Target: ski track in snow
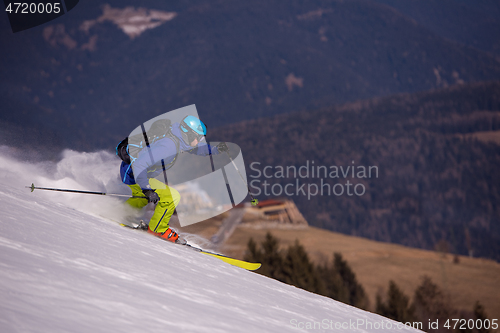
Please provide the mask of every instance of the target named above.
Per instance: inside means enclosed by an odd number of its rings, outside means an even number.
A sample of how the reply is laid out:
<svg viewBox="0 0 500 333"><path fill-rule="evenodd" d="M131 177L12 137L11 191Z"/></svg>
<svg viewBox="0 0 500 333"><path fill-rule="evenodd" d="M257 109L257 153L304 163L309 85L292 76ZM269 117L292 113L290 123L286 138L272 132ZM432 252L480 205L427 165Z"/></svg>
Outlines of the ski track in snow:
<svg viewBox="0 0 500 333"><path fill-rule="evenodd" d="M85 153L65 151L61 162L33 164L24 163L5 156L0 157L0 332L322 332L326 331L349 332L406 332L417 331L406 327L397 329L396 322L227 264L217 259L161 240L144 233L121 227L102 216L118 221L125 216L122 201L114 198L79 194L36 191L32 193L24 187L34 182L36 186L98 190L127 194L127 189L118 178L118 160L107 152ZM368 329L364 326L355 328L306 329L306 323L323 321L344 323L363 320L373 323L391 323L393 329ZM191 235L194 241L203 241ZM305 328L297 328L300 322Z"/></svg>

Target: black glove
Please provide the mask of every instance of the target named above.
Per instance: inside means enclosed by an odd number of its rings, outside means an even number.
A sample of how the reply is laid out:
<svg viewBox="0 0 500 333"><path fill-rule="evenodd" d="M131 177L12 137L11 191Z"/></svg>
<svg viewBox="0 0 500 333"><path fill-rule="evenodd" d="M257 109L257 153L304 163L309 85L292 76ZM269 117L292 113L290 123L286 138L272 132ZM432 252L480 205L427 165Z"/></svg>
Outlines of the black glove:
<svg viewBox="0 0 500 333"><path fill-rule="evenodd" d="M148 189L147 190L143 190L144 195L147 197L148 201L149 202L153 202L151 203L156 204L160 199L158 195L154 190Z"/></svg>
<svg viewBox="0 0 500 333"><path fill-rule="evenodd" d="M225 152L229 152L229 149L226 143L224 142L219 143L217 146L216 146L219 152L221 153Z"/></svg>

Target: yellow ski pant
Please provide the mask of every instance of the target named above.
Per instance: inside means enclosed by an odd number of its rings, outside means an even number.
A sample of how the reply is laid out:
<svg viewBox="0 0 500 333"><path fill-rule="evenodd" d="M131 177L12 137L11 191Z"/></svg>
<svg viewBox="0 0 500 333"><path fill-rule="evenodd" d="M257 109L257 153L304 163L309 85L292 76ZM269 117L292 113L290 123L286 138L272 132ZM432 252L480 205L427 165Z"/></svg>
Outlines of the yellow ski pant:
<svg viewBox="0 0 500 333"><path fill-rule="evenodd" d="M148 180L151 188L155 190L160 199L156 205L154 213L149 222L149 229L157 233L161 233L165 231L169 228L169 221L174 211L180 200L180 195L178 191L173 188L168 186L157 179L152 178ZM148 204L148 200L141 198L129 198L126 202L133 207L138 208L143 208ZM137 184L132 185L128 185L132 191L132 196L144 196L141 187Z"/></svg>

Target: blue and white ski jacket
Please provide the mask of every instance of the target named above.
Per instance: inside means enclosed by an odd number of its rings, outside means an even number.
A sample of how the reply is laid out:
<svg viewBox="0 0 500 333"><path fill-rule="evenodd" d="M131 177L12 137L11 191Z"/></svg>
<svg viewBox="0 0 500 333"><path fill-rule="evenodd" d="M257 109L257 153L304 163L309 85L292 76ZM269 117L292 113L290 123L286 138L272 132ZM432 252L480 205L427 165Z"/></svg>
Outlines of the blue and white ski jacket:
<svg viewBox="0 0 500 333"><path fill-rule="evenodd" d="M178 153L176 145L171 137L167 136L158 140L151 144L149 149L145 148L139 153L137 158L133 163L133 168L138 177L134 177L134 173L130 164L123 162L120 167L120 173L122 182L128 185L133 185L137 183L143 190L149 188L149 178L155 178L163 172L162 160L165 166L168 166L176 157ZM204 141L198 144L197 147L192 147L183 140L180 128L178 123L173 123L171 133L178 138L179 144L179 153L182 151L202 156L208 156L210 153L215 155L220 154L217 147L212 147Z"/></svg>

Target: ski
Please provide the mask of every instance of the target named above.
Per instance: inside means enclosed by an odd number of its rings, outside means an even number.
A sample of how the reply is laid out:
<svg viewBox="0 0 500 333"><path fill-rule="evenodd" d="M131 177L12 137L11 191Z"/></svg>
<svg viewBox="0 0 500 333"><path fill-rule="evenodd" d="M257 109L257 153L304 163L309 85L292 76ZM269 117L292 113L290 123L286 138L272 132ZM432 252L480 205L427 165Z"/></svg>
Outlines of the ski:
<svg viewBox="0 0 500 333"><path fill-rule="evenodd" d="M256 270L261 267L261 263L252 263L245 261L236 259L223 255L207 251L193 246L189 244L186 244L182 246L184 246L188 247L199 252L216 258L234 266L242 268L248 270L252 271Z"/></svg>
<svg viewBox="0 0 500 333"><path fill-rule="evenodd" d="M242 268L247 270L254 271L261 267L261 263L252 263L245 261L237 259L232 258L224 255L215 253L208 251L202 249L186 243L187 244L175 244L178 245L184 246L196 251L216 258L231 265ZM142 220L139 224L135 225L131 225L120 223L121 226L137 230L147 230L147 226Z"/></svg>

